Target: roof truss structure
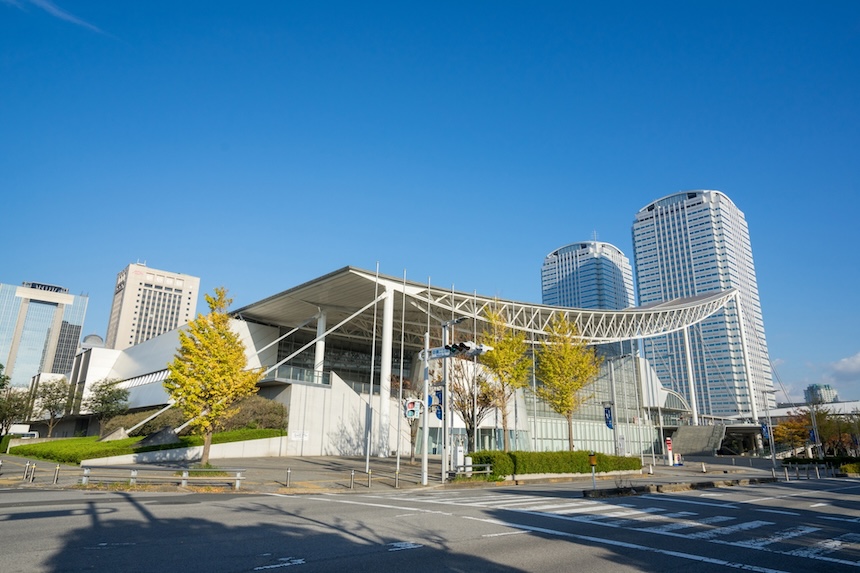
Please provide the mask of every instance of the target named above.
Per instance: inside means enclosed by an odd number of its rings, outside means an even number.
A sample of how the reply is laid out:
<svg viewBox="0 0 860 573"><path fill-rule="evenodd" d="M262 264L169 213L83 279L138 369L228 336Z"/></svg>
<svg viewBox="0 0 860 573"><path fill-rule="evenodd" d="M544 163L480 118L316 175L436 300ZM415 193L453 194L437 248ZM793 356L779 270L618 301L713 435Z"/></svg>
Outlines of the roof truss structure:
<svg viewBox="0 0 860 573"><path fill-rule="evenodd" d="M734 289L642 307L611 311L557 307L519 302L443 289L351 267L344 268L232 312L235 318L315 333L315 317L325 312L328 325L345 321L334 336L363 343L381 335L382 308L387 294L393 304L395 340L403 338L405 347L415 349L423 348L424 333L429 331L433 340L441 340L441 322L463 317L467 319L456 326L455 339L476 338L486 327L486 311L491 309L504 315L510 327L526 332L531 340L541 340L549 323L560 315L575 325L580 337L589 344L609 343L665 335L697 323L726 306L738 294Z"/></svg>

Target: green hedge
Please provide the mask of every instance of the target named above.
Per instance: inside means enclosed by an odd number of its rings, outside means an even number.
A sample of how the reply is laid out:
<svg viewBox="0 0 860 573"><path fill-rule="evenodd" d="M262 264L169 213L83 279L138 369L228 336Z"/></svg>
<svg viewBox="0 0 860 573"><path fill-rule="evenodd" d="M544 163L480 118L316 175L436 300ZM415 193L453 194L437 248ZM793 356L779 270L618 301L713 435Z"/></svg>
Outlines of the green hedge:
<svg viewBox="0 0 860 573"><path fill-rule="evenodd" d="M492 477L497 479L509 475L516 475L550 473L564 474L573 473L582 474L591 472L589 453L585 451L530 452L522 451L507 452L495 451L481 451L471 454L473 464L492 464ZM600 472L605 472L641 469L641 460L637 458L613 456L597 453L595 471Z"/></svg>
<svg viewBox="0 0 860 573"><path fill-rule="evenodd" d="M860 462L856 463L843 464L840 468L840 470L845 473L854 473L852 474L860 473Z"/></svg>
<svg viewBox="0 0 860 573"><path fill-rule="evenodd" d="M822 459L801 457L790 457L782 460L783 465L790 465L826 464L835 467L840 467L849 464L853 464L860 463L860 458L849 456L826 456Z"/></svg>

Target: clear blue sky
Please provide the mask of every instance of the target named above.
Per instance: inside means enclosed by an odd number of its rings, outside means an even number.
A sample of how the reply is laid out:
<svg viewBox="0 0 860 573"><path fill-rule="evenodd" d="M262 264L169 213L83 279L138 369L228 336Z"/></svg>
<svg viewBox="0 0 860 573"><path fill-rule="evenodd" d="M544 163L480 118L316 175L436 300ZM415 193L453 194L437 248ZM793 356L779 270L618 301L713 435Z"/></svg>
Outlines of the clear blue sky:
<svg viewBox="0 0 860 573"><path fill-rule="evenodd" d="M860 2L296 2L0 0L0 157L1 283L47 282L90 295L85 332L105 335L115 275L130 262L201 277L204 292L227 286L237 308L349 264L419 282L540 303L540 267L545 254L567 243L599 237L632 256L631 227L636 212L651 201L683 189L721 189L744 211L750 228L770 355L793 398L809 383L830 383L844 399L860 399L860 338L857 333L860 94Z"/></svg>

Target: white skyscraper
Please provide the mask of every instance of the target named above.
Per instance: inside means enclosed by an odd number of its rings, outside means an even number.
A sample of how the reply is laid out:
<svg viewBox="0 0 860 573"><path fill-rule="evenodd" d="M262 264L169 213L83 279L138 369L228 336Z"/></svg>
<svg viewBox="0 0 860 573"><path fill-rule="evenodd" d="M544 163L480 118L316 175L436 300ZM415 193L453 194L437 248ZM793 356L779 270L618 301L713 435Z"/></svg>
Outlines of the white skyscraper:
<svg viewBox="0 0 860 573"><path fill-rule="evenodd" d="M195 318L200 278L188 275L168 272L149 268L141 264L131 264L118 274L107 333L105 347L120 350L127 348L184 325Z"/></svg>
<svg viewBox="0 0 860 573"><path fill-rule="evenodd" d="M633 306L634 298L632 269L629 260L619 249L608 243L595 241L588 241L570 244L555 250L546 256L541 270L542 300L543 304L578 308L618 310Z"/></svg>
<svg viewBox="0 0 860 573"><path fill-rule="evenodd" d="M633 225L634 258L640 306L645 306L682 297L691 297L735 288L739 293L740 310L735 302L689 330L689 363L683 333L645 340L644 352L665 385L691 399L688 371L692 371L699 412L706 415L744 419L755 419L764 414L765 406L774 407L772 372L767 347L748 228L744 215L726 195L719 191L697 190L667 196L649 204L637 213Z"/></svg>

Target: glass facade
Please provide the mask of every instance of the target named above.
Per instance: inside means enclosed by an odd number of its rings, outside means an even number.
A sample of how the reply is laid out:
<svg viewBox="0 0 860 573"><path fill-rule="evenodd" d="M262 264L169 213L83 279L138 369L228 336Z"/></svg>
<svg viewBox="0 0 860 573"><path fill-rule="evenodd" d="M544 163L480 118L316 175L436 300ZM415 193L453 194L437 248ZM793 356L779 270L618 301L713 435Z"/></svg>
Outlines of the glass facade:
<svg viewBox="0 0 860 573"><path fill-rule="evenodd" d="M6 374L10 376L13 386L24 387L29 386L31 377L41 372L63 374L69 373L79 344L88 301L86 296L69 295L65 288L25 282L23 286L0 284L0 363L4 364Z"/></svg>
<svg viewBox="0 0 860 573"><path fill-rule="evenodd" d="M683 333L645 340L642 351L655 368L662 382L688 399L695 398L700 413L724 418L749 419L754 417L753 399L759 412L764 411L765 399L771 408L775 407L772 395L772 374L767 348L748 228L744 215L722 192L702 190L679 193L656 201L638 212L633 225L633 241L639 304L643 305L733 289L739 292L740 308L735 302L688 330L693 381L689 380L686 346ZM748 362L751 376L745 371ZM748 353L745 358L744 339Z"/></svg>
<svg viewBox="0 0 860 573"><path fill-rule="evenodd" d="M542 302L547 305L589 309L601 309L618 310L634 306L634 297L632 269L628 258L617 248L607 243L592 241L571 244L556 250L546 256L541 270Z"/></svg>

